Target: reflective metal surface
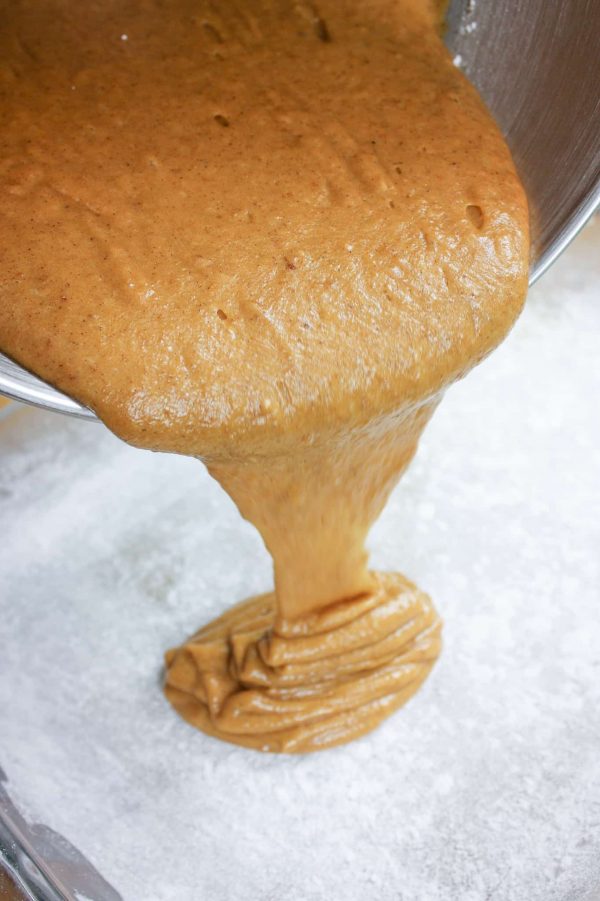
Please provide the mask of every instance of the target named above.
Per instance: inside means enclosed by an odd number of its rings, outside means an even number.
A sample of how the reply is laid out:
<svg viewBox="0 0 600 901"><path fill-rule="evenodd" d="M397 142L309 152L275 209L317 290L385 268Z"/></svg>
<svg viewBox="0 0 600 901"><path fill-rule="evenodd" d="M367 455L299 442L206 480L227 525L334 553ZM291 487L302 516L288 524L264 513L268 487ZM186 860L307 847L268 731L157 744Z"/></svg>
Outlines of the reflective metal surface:
<svg viewBox="0 0 600 901"><path fill-rule="evenodd" d="M544 272L585 223L600 203L600 3L596 0L454 0L450 7L447 41L462 69L477 87L499 124L508 142L530 199L533 233L532 283Z"/></svg>
<svg viewBox="0 0 600 901"><path fill-rule="evenodd" d="M96 418L94 413L39 379L0 353L0 394L19 401L84 418L95 420Z"/></svg>
<svg viewBox="0 0 600 901"><path fill-rule="evenodd" d="M596 0L454 0L449 9L447 42L458 64L476 85L497 120L511 148L531 201L533 236L531 282L535 281L563 250L600 204L600 2ZM94 414L0 355L0 392L12 398L81 417L95 419Z"/></svg>
<svg viewBox="0 0 600 901"><path fill-rule="evenodd" d="M100 901L123 901L120 895L113 889L87 859L63 836L42 823L29 823L14 805L5 786L6 776L0 767L0 863L2 868L10 874L25 901L77 901L84 898ZM4 896L0 886L0 898Z"/></svg>

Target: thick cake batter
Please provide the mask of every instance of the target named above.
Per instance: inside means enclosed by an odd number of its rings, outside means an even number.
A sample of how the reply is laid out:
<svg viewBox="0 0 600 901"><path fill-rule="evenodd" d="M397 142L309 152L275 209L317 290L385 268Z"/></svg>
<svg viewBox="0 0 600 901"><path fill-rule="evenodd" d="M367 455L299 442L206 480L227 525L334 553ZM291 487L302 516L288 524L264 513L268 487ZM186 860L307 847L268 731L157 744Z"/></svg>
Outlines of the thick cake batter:
<svg viewBox="0 0 600 901"><path fill-rule="evenodd" d="M89 406L124 440L143 447L199 456L259 531L274 559L275 592L240 604L167 656L166 693L178 711L195 725L226 740L266 750L305 751L337 744L368 730L415 692L438 656L440 623L427 597L401 576L368 571L365 535L414 452L420 433L447 386L499 344L521 309L527 283L528 239L526 200L505 144L475 92L453 66L437 34L436 14L425 0L324 0L317 5L289 0L240 0L218 4L204 0L0 0L0 255L0 344L4 352Z"/></svg>

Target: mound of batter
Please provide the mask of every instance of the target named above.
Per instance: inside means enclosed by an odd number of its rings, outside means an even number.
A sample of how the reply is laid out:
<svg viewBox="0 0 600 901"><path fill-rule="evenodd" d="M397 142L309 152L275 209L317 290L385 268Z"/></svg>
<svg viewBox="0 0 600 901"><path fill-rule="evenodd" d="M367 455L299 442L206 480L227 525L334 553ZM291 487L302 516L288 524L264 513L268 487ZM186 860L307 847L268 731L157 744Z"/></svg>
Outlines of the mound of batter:
<svg viewBox="0 0 600 901"><path fill-rule="evenodd" d="M0 0L0 344L4 352L96 411L110 429L132 445L199 456L261 534L274 560L275 592L243 603L167 655L166 693L179 712L203 731L262 750L303 751L334 745L368 730L411 695L427 675L439 651L440 624L427 598L401 576L369 572L364 544L368 530L415 451L419 436L445 389L500 343L521 309L527 285L528 220L526 199L504 141L473 88L454 67L438 35L436 10L425 0L239 0L218 4L205 0Z"/></svg>

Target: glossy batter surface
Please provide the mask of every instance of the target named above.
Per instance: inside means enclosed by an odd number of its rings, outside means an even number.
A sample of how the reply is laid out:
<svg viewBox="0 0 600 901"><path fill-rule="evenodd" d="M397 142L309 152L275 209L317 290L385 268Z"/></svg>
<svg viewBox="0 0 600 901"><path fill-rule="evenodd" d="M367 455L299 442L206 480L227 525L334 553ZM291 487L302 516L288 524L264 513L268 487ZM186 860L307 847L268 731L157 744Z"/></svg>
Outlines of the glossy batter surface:
<svg viewBox="0 0 600 901"><path fill-rule="evenodd" d="M168 657L167 694L182 714L208 732L251 747L300 751L334 744L367 730L414 692L437 655L439 626L426 598L400 577L370 573L363 539L414 452L421 431L445 388L498 344L521 309L527 283L527 206L507 148L475 92L453 66L438 36L433 8L415 0L329 0L317 4L259 0L218 4L197 0L91 0L83 5L63 0L2 0L0 31L0 345L3 351L96 410L113 432L139 446L199 456L262 534L275 564L275 594L237 608Z"/></svg>

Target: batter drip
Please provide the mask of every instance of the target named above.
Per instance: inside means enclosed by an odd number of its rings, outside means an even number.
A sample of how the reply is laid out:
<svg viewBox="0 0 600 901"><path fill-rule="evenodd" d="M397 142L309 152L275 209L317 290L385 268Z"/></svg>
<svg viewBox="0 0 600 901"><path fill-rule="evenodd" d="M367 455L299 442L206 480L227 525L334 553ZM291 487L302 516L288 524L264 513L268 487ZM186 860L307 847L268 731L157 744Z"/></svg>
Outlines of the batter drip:
<svg viewBox="0 0 600 901"><path fill-rule="evenodd" d="M330 442L283 458L209 465L211 472L234 499L243 515L258 527L275 562L275 592L243 603L200 631L182 647L167 654L166 696L186 719L210 733L235 743L270 751L305 752L337 744L368 731L411 696L426 677L439 654L441 625L428 597L400 575L369 572L364 542L368 531L414 453L419 436L434 407L428 403L402 415L392 416Z"/></svg>
<svg viewBox="0 0 600 901"><path fill-rule="evenodd" d="M501 342L521 309L528 281L527 203L507 148L476 93L453 65L439 37L437 5L423 0L241 0L218 4L204 0L0 0L0 345L4 352L96 411L113 432L136 446L198 456L260 532L274 560L275 592L240 604L167 655L166 693L175 708L195 726L229 741L267 750L304 751L335 745L370 729L417 690L439 653L440 624L428 598L400 575L370 572L364 539L415 451L421 431L447 387Z"/></svg>

